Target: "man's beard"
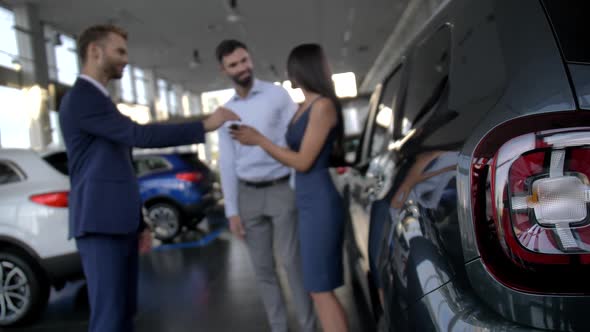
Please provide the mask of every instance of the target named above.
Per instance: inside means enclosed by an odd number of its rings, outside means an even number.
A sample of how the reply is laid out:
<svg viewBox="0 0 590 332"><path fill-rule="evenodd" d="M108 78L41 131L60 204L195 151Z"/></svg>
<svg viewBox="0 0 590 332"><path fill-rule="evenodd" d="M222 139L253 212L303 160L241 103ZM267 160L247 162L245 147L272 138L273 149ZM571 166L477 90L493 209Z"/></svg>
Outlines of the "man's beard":
<svg viewBox="0 0 590 332"><path fill-rule="evenodd" d="M253 78L253 74L252 70L248 70L247 73L250 75L246 78L242 79L239 78L245 73L241 73L240 75L232 76L232 79L234 83L242 87L248 87L252 84Z"/></svg>
<svg viewBox="0 0 590 332"><path fill-rule="evenodd" d="M123 72L118 70L117 65L113 64L108 64L105 69L104 71L109 79L121 79L123 75Z"/></svg>

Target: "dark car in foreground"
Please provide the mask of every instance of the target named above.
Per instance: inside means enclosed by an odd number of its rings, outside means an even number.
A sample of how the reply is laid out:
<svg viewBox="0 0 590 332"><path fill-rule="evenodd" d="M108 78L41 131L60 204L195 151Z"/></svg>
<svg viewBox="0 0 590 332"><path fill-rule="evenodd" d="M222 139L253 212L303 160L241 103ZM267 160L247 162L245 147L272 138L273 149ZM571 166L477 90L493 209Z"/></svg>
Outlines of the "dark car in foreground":
<svg viewBox="0 0 590 332"><path fill-rule="evenodd" d="M405 49L393 67L382 69L389 74L375 90L354 166L343 177L343 197L349 206L346 248L373 311L383 329L391 331L470 331L474 330L517 331L541 330L590 331L590 206L590 33L584 19L590 9L589 1L529 0L450 0L444 5Z"/></svg>
<svg viewBox="0 0 590 332"><path fill-rule="evenodd" d="M141 198L156 238L163 241L169 241L175 238L184 227L193 228L197 226L199 222L203 220L209 210L217 204L219 194L215 189L215 174L199 159L197 153L178 153L140 154L134 155L133 161L139 184Z"/></svg>

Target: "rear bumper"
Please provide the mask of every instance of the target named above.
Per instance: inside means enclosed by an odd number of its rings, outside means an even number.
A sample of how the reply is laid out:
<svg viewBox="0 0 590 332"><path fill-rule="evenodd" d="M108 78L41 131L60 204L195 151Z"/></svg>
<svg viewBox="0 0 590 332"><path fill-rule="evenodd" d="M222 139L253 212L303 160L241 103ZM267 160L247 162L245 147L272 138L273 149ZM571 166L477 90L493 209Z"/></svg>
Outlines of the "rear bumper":
<svg viewBox="0 0 590 332"><path fill-rule="evenodd" d="M42 259L41 264L44 269L47 273L53 285L60 284L67 281L84 279L83 271L81 259L79 253L75 251L75 253L68 254Z"/></svg>
<svg viewBox="0 0 590 332"><path fill-rule="evenodd" d="M587 309L590 305L590 296L574 296L524 293L507 287L496 280L486 268L481 259L477 259L466 264L466 270L474 291L480 299L496 312L508 320L535 327L539 329L574 331L590 331L590 321L587 317Z"/></svg>
<svg viewBox="0 0 590 332"><path fill-rule="evenodd" d="M452 281L435 290L423 297L420 301L409 308L411 324L416 331L477 331L484 330L514 332L522 332L543 331L526 326L522 326L506 320L502 317L491 310L485 305L479 301L471 294L465 293L463 289L457 289Z"/></svg>
<svg viewBox="0 0 590 332"><path fill-rule="evenodd" d="M219 199L217 192L211 191L203 196L197 203L189 204L184 205L181 207L183 214L189 217L202 217L207 214L210 209L216 206Z"/></svg>

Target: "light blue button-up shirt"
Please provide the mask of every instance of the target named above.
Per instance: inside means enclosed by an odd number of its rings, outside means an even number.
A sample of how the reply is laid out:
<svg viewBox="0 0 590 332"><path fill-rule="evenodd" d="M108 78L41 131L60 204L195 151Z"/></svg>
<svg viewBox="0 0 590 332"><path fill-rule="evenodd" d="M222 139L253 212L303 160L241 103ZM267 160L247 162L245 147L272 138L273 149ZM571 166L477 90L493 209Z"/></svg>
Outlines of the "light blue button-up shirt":
<svg viewBox="0 0 590 332"><path fill-rule="evenodd" d="M219 148L220 156L219 160L222 189L224 195L225 211L227 217L239 215L238 202L238 181L242 180L254 182L274 180L290 174L290 169L274 159L261 148L257 146L245 146L233 140L229 134L229 123L219 129ZM280 146L286 146L285 136L288 125L296 111L297 107L286 90L281 87L265 81L255 80L252 88L247 96L243 98L236 94L226 103L225 107L235 112L241 118L242 123L256 128L259 132Z"/></svg>

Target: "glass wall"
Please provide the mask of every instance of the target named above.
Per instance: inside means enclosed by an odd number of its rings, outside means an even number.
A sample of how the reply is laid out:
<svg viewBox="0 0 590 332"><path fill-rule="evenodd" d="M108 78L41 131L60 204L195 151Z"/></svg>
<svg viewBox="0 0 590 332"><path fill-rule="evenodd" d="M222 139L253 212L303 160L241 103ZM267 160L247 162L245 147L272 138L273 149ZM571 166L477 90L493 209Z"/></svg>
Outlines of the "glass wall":
<svg viewBox="0 0 590 332"><path fill-rule="evenodd" d="M31 145L30 135L31 115L25 111L25 94L22 90L3 86L0 86L0 99L3 105L0 109L0 146L3 148L29 148Z"/></svg>
<svg viewBox="0 0 590 332"><path fill-rule="evenodd" d="M179 102L176 90L172 85L168 91L167 90L169 105L169 114L172 115L180 115L179 108Z"/></svg>
<svg viewBox="0 0 590 332"><path fill-rule="evenodd" d="M14 29L15 21L14 14L10 10L0 7L0 66L6 67L11 69L20 70L20 63L18 59L19 52L18 51L16 33Z"/></svg>
<svg viewBox="0 0 590 332"><path fill-rule="evenodd" d="M135 84L136 99L136 103L144 105L148 105L149 103L146 90L146 78L144 72L141 68L135 67L133 69Z"/></svg>
<svg viewBox="0 0 590 332"><path fill-rule="evenodd" d="M168 98L167 87L168 85L166 81L162 79L158 79L157 82L158 96L156 104L156 112L158 116L158 119L166 119L168 116L169 107L168 109Z"/></svg>
<svg viewBox="0 0 590 332"><path fill-rule="evenodd" d="M130 65L126 65L124 69L123 76L120 81L121 85L121 97L124 102L133 103L135 102L133 87L133 78L131 73L132 69Z"/></svg>
<svg viewBox="0 0 590 332"><path fill-rule="evenodd" d="M73 38L63 34L56 34L56 43L54 47L57 71L57 81L63 84L69 85L73 85L77 77L79 72L78 59L76 51L76 42Z"/></svg>
<svg viewBox="0 0 590 332"><path fill-rule="evenodd" d="M47 25L44 25L44 35L46 42L46 48L47 62L49 69L49 78L54 81L69 86L73 85L79 73L79 63L76 49L77 45L76 40L72 37L62 33Z"/></svg>

